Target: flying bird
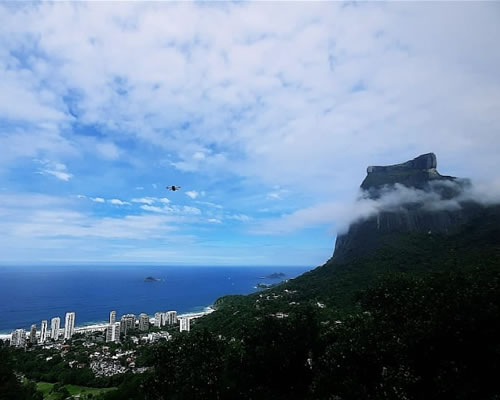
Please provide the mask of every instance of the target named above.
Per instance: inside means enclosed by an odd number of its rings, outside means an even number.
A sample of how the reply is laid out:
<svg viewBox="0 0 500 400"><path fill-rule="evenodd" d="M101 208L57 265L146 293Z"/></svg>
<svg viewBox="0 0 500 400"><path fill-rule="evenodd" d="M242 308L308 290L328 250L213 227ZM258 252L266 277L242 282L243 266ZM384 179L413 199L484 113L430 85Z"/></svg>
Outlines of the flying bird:
<svg viewBox="0 0 500 400"><path fill-rule="evenodd" d="M180 188L182 187L173 185L172 186L168 186L165 188L172 191L176 191L182 189Z"/></svg>

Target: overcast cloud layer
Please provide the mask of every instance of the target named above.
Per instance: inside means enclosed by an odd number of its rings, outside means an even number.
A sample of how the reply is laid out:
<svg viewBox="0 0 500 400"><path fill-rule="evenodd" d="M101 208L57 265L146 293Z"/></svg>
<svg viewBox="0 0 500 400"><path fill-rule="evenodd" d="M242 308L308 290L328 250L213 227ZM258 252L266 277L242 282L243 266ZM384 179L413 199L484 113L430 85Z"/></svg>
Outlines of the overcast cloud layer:
<svg viewBox="0 0 500 400"><path fill-rule="evenodd" d="M335 233L362 211L353 202L367 165L395 164L433 150L437 154L440 173L469 177L484 186L499 180L498 159L500 152L500 4L466 2L352 3L302 2L245 3L81 2L31 3L1 3L0 8L0 247L3 262L100 261L145 261L194 264L320 264L331 255ZM180 192L166 192L165 185L182 185Z"/></svg>

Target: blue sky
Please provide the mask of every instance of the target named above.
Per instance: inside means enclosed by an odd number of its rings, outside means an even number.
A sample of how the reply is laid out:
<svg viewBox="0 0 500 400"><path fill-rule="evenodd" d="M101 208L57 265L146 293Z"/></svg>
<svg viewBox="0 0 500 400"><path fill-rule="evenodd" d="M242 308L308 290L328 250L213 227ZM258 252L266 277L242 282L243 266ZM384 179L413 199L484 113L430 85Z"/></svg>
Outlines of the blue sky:
<svg viewBox="0 0 500 400"><path fill-rule="evenodd" d="M393 3L282 2L264 3L25 2L0 4L0 263L95 262L153 262L173 264L233 265L320 265L331 256L336 233L346 228L353 214L351 205L367 166L398 163L430 151L436 152L441 173L470 177L499 188L498 157L500 153L500 32L498 3L425 2ZM180 192L168 192L165 185L182 185Z"/></svg>

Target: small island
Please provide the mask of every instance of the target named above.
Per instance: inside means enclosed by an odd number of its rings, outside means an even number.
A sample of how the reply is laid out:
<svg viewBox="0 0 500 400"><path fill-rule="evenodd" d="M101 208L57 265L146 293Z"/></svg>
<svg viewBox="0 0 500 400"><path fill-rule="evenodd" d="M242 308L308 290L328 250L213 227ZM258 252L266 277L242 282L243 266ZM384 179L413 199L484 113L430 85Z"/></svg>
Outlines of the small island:
<svg viewBox="0 0 500 400"><path fill-rule="evenodd" d="M149 276L144 279L144 282L158 282L162 280L160 278L156 278L151 276Z"/></svg>
<svg viewBox="0 0 500 400"><path fill-rule="evenodd" d="M261 279L281 279L285 277L286 275L284 273L280 272L278 273L276 272L269 275L262 277L258 278Z"/></svg>
<svg viewBox="0 0 500 400"><path fill-rule="evenodd" d="M258 283L255 287L255 288L262 289L267 289L271 288L275 286L275 284Z"/></svg>

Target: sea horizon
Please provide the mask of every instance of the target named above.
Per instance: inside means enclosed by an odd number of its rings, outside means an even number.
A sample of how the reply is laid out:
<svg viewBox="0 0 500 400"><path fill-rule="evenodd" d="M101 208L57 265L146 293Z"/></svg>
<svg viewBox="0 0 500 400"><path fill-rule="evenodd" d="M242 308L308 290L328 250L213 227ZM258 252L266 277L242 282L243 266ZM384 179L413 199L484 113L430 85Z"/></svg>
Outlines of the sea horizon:
<svg viewBox="0 0 500 400"><path fill-rule="evenodd" d="M54 317L60 317L63 327L65 314L72 311L76 313L75 327L106 323L111 310L117 311L117 317L129 313L139 314L143 312L151 316L156 312L174 310L181 314L201 311L214 304L215 300L221 296L233 294L247 294L257 291L256 283L273 283L281 281L264 277L278 271L285 274L284 280L293 278L313 268L308 266L239 266L217 265L171 265L151 263L63 263L59 264L0 264L0 335L6 335L17 329L30 329L31 324L36 324L38 330L43 319L49 321ZM158 282L145 282L148 276L159 278Z"/></svg>

